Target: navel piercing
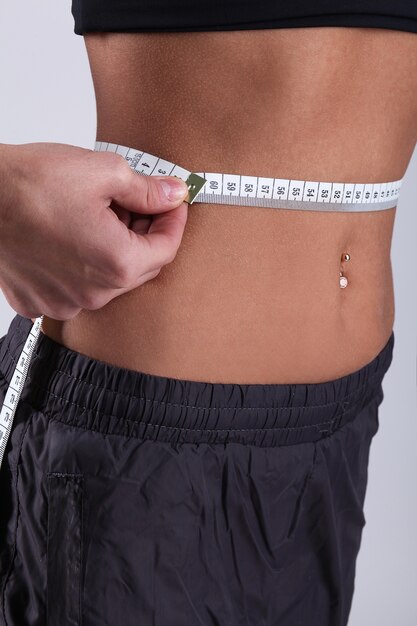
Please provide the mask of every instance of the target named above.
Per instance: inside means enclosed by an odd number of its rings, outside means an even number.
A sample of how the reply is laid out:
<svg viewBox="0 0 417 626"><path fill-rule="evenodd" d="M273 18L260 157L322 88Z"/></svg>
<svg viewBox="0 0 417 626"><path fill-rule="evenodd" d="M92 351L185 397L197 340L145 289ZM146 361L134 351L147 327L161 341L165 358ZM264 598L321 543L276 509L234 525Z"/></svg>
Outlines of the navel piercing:
<svg viewBox="0 0 417 626"><path fill-rule="evenodd" d="M341 271L339 272L340 276L339 279L340 287L343 288L347 287L348 283L348 281L346 277L344 276L343 275Z"/></svg>
<svg viewBox="0 0 417 626"><path fill-rule="evenodd" d="M348 280L343 274L341 270L339 273L339 279L340 287L343 288L347 287L348 283ZM350 254L348 253L343 253L341 259L342 262L351 260L350 259Z"/></svg>

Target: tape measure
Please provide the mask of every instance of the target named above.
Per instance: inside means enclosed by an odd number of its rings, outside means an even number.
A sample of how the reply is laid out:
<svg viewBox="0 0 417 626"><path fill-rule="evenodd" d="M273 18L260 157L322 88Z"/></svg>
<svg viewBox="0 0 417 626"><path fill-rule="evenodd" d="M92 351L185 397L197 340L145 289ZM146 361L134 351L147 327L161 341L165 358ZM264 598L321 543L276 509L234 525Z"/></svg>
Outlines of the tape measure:
<svg viewBox="0 0 417 626"><path fill-rule="evenodd" d="M41 324L44 316L42 315L35 320L21 352L15 368L5 396L0 414L0 468L2 463L7 441L10 434L15 413L17 406L24 384L28 370L39 335L41 328Z"/></svg>
<svg viewBox="0 0 417 626"><path fill-rule="evenodd" d="M189 189L189 197L186 202L212 203L231 205L240 205L301 210L326 211L366 211L390 209L396 206L401 188L402 180L378 183L349 183L297 180L218 173L197 172L193 173L171 162L137 149L117 144L95 141L95 151L106 151L120 154L128 163L132 170L141 175L176 176L185 181Z"/></svg>
<svg viewBox="0 0 417 626"><path fill-rule="evenodd" d="M176 176L185 181L189 190L186 200L190 205L194 202L253 206L302 210L329 211L361 211L380 210L392 208L397 204L402 180L378 183L346 183L307 181L216 173L192 172L166 160L140 150L112 143L95 141L95 151L107 151L119 154L125 158L132 170L141 175ZM40 333L44 315L40 315L34 322L21 352L6 393L0 414L0 468L2 463L6 446L12 427L14 417L30 364Z"/></svg>

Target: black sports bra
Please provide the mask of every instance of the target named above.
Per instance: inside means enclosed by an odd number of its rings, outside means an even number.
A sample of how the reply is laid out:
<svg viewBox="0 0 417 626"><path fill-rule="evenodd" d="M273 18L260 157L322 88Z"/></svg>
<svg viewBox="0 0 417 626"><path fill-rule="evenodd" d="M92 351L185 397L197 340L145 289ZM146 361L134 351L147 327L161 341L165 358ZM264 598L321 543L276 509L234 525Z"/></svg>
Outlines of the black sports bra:
<svg viewBox="0 0 417 626"><path fill-rule="evenodd" d="M72 0L72 12L74 19L74 32L79 35L95 31L132 32L176 32L234 30L326 26L347 26L385 28L406 31L417 32L417 0L173 0Z"/></svg>

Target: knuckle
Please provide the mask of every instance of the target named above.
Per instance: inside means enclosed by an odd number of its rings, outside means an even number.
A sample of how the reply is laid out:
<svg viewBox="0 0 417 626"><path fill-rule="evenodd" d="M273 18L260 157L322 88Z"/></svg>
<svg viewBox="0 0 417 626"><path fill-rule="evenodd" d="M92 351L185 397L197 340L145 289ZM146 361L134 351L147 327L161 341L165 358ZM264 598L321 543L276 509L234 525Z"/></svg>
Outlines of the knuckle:
<svg viewBox="0 0 417 626"><path fill-rule="evenodd" d="M119 289L126 288L130 281L130 276L129 263L127 262L125 257L121 258L119 257L113 261L110 272L111 280L111 286L115 289Z"/></svg>
<svg viewBox="0 0 417 626"><path fill-rule="evenodd" d="M123 184L123 185L130 181L132 175L132 171L126 161L119 154L117 158L112 164L111 163L113 175L118 183Z"/></svg>
<svg viewBox="0 0 417 626"><path fill-rule="evenodd" d="M127 162L120 154L116 153L109 151L111 152L94 152L95 155L100 154L99 158L107 162L108 166L113 169L119 165L124 163L126 166Z"/></svg>
<svg viewBox="0 0 417 626"><path fill-rule="evenodd" d="M126 252L107 249L103 254L100 261L101 280L108 288L113 289L124 288L127 278L127 271L125 259L126 257Z"/></svg>
<svg viewBox="0 0 417 626"><path fill-rule="evenodd" d="M144 186L145 206L152 207L156 206L160 203L160 199L157 187L154 181L147 177L144 181Z"/></svg>

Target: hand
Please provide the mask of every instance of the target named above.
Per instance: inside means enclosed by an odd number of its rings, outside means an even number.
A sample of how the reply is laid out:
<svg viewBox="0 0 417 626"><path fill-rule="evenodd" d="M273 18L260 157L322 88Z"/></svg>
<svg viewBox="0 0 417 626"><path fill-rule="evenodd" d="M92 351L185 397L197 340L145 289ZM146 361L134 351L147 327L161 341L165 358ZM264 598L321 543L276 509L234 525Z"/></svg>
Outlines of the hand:
<svg viewBox="0 0 417 626"><path fill-rule="evenodd" d="M98 310L115 297L133 289L157 276L163 266L173 261L181 241L187 217L187 185L175 177L142 176L135 173L122 156L115 153L95 151L69 145L45 142L18 145L0 144L0 286L10 306L24 317L35 318L43 314L57 320L72 319L83 309ZM176 200L170 200L164 195L161 181L173 183L183 191Z"/></svg>

